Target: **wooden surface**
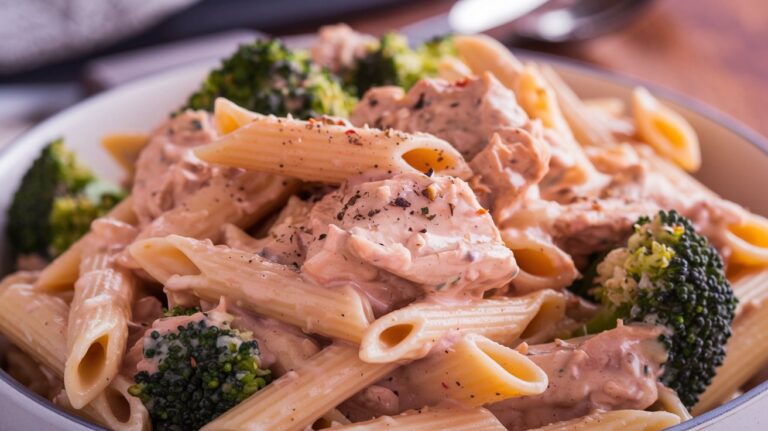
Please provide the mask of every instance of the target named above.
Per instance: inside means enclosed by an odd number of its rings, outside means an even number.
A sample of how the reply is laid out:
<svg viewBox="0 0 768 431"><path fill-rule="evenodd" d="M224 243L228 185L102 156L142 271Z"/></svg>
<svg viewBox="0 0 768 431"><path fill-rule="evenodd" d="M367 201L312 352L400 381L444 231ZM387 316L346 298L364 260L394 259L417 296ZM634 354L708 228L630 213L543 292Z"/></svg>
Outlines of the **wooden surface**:
<svg viewBox="0 0 768 431"><path fill-rule="evenodd" d="M553 48L535 48L560 55L577 59L652 82L699 99L740 120L763 135L768 137L768 0L657 0L633 22L620 31L583 43ZM346 20L353 26L362 31L379 34L425 17L447 10L454 1L420 1L394 10L385 10Z"/></svg>

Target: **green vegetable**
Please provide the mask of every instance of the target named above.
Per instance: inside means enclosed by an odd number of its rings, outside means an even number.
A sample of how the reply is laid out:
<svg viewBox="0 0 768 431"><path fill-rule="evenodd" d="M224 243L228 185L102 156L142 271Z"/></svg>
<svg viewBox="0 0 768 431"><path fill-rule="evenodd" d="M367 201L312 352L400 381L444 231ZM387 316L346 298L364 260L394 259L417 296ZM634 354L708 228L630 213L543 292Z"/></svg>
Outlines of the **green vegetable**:
<svg viewBox="0 0 768 431"><path fill-rule="evenodd" d="M660 325L668 329L659 339L666 348L668 355L661 381L676 391L685 405L691 408L709 384L718 367L724 360L726 343L731 334L731 326L737 301L725 276L722 259L706 239L695 231L690 221L674 211L668 212L661 211L652 219L643 216L635 225L635 233L629 238L627 246L610 251L597 266L592 293L603 304L603 309L585 327L585 333L595 333L615 327L616 319Z"/></svg>
<svg viewBox="0 0 768 431"><path fill-rule="evenodd" d="M271 382L271 372L260 368L258 344L243 334L229 328L226 324L221 327L209 324L206 318L178 327L176 331L164 334L154 331L144 340L144 357L158 361L158 372L141 371L134 376L135 382L128 390L131 395L139 397L150 413L155 431L197 430L236 405Z"/></svg>
<svg viewBox="0 0 768 431"><path fill-rule="evenodd" d="M212 111L216 97L224 97L245 108L259 113L280 116L292 115L302 119L324 115L347 116L357 101L342 88L337 78L329 74L313 64L305 53L290 50L277 40L258 40L251 44L243 45L231 56L223 61L221 66L210 73L200 89L191 96L183 109L198 109Z"/></svg>
<svg viewBox="0 0 768 431"><path fill-rule="evenodd" d="M124 192L117 188L97 180L91 171L80 164L74 154L65 148L63 140L59 139L47 145L25 174L9 208L7 230L10 241L16 252L20 254L38 254L45 257L52 257L61 253L88 231L91 222L96 218L105 214L124 197Z"/></svg>
<svg viewBox="0 0 768 431"><path fill-rule="evenodd" d="M177 305L169 309L164 307L163 311L163 315L166 317L187 316L190 316L200 312L200 309L196 307L183 307Z"/></svg>
<svg viewBox="0 0 768 431"><path fill-rule="evenodd" d="M387 85L399 86L407 90L421 78L437 75L440 61L443 57L455 55L455 49L452 37L436 38L414 49L410 48L405 37L396 33L390 33L383 36L378 43L372 46L368 54L357 60L353 70L346 74L345 81L349 86L354 87L359 97L372 87Z"/></svg>

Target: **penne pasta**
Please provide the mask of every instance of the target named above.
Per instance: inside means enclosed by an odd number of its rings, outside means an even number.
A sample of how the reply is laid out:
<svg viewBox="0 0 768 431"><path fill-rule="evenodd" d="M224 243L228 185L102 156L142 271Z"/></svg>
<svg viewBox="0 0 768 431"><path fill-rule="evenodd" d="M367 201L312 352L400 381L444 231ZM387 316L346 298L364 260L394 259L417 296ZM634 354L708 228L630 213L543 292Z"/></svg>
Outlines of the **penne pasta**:
<svg viewBox="0 0 768 431"><path fill-rule="evenodd" d="M225 135L234 131L258 118L264 118L265 116L248 110L243 108L223 97L220 97L215 100L213 118L214 125L221 135Z"/></svg>
<svg viewBox="0 0 768 431"><path fill-rule="evenodd" d="M72 289L79 276L79 270L82 253L92 234L88 233L81 238L68 249L51 262L46 268L42 270L35 284L36 288L49 292L61 290ZM138 223L133 208L132 198L129 196L124 199L109 212L105 217L110 218L130 224Z"/></svg>
<svg viewBox="0 0 768 431"><path fill-rule="evenodd" d="M680 418L672 413L658 411L652 412L637 410L617 410L608 412L598 412L573 420L556 423L529 431L579 431L583 430L594 431L660 431L680 423Z"/></svg>
<svg viewBox="0 0 768 431"><path fill-rule="evenodd" d="M663 105L649 92L645 88L639 87L633 91L632 104L633 117L636 123L638 133L641 139L655 149L660 155L669 159L687 171L692 172L698 170L701 164L701 157L698 138L695 132L688 122L678 113Z"/></svg>
<svg viewBox="0 0 768 431"><path fill-rule="evenodd" d="M102 146L125 171L128 175L131 180L135 172L135 167L139 154L149 141L149 135L145 133L118 133L104 136L101 142Z"/></svg>
<svg viewBox="0 0 768 431"><path fill-rule="evenodd" d="M202 299L215 302L222 296L227 296L237 305L258 313L299 327L308 332L355 342L359 342L371 319L370 305L357 291L348 286L326 288L305 281L298 273L285 266L273 263L255 254L222 247L215 247L209 242L172 235L167 237L139 241L128 247L132 256L144 270L171 290L189 290Z"/></svg>
<svg viewBox="0 0 768 431"><path fill-rule="evenodd" d="M521 72L516 86L512 88L514 90L520 105L528 114L532 118L541 120L545 128L551 129L556 131L562 136L566 138L573 138L573 133L564 116L555 92L544 78L537 65L531 64L527 64Z"/></svg>
<svg viewBox="0 0 768 431"><path fill-rule="evenodd" d="M116 431L151 431L151 424L146 411L137 398L130 395L128 391L133 382L119 374L107 388L89 404L78 410L72 406L65 390L52 399L54 403L76 415L81 415L109 429Z"/></svg>
<svg viewBox="0 0 768 431"><path fill-rule="evenodd" d="M418 359L427 355L435 344L446 335L450 333L466 334L471 333L483 335L502 344L510 344L518 338L539 331L541 326L550 324L563 316L565 309L564 298L559 294L551 290L544 290L521 297L477 300L472 302L448 304L426 303L415 303L383 316L371 324L362 338L360 356L365 362L388 362L405 359Z"/></svg>
<svg viewBox="0 0 768 431"><path fill-rule="evenodd" d="M746 306L751 306L758 305L762 302L768 299L768 270L761 270L757 271L750 271L742 276L736 281L732 283L732 287L736 296L740 300L735 314L739 315L742 309Z"/></svg>
<svg viewBox="0 0 768 431"><path fill-rule="evenodd" d="M491 73L503 84L508 88L515 89L519 78L524 66L506 47L496 40L486 35L479 34L475 35L458 35L454 37L454 43L458 56L469 68L475 75L479 75L486 71Z"/></svg>
<svg viewBox="0 0 768 431"><path fill-rule="evenodd" d="M241 430L246 431L266 431L279 429L283 431L299 431L310 425L328 411L360 390L384 377L400 365L396 363L374 364L361 361L358 357L357 347L343 344L333 344L314 356L293 372L283 376L204 427L203 431Z"/></svg>
<svg viewBox="0 0 768 431"><path fill-rule="evenodd" d="M422 134L409 134L392 130L385 131L367 128L357 128L318 121L303 121L286 118L264 117L255 119L248 124L212 143L195 149L195 153L200 159L211 163L288 176L307 181L314 181L338 184L349 178L362 175L387 176L411 172L427 173L430 169L437 173L467 178L471 175L471 171L459 152L446 142L430 135Z"/></svg>
<svg viewBox="0 0 768 431"><path fill-rule="evenodd" d="M758 215L752 214L747 214L740 223L735 224L728 226L724 233L725 244L731 249L731 255L729 258L729 264L768 267L768 219Z"/></svg>
<svg viewBox="0 0 768 431"><path fill-rule="evenodd" d="M52 296L36 292L29 284L14 284L4 289L0 296L0 331L18 347L42 365L54 371L59 377L63 377L64 362L67 356L66 336L69 307L63 300Z"/></svg>
<svg viewBox="0 0 768 431"><path fill-rule="evenodd" d="M620 117L624 115L626 111L626 105L623 99L616 97L599 97L593 98L583 99L582 102L586 108L594 111L598 111L612 117ZM549 69L548 65L543 68Z"/></svg>
<svg viewBox="0 0 768 431"><path fill-rule="evenodd" d="M520 235L517 229L508 228L501 230L502 239L513 252L520 271L517 276L513 279L512 283L517 293L527 293L538 290L547 289L561 289L567 287L578 277L579 273L571 257L553 244L548 241L526 235Z"/></svg>
<svg viewBox="0 0 768 431"><path fill-rule="evenodd" d="M651 410L655 410L668 412L677 415L681 421L691 420L692 416L687 407L683 403L675 391L666 387L662 384L658 384L658 398L656 403L651 408Z"/></svg>
<svg viewBox="0 0 768 431"><path fill-rule="evenodd" d="M63 300L37 291L31 285L17 284L10 287L0 294L0 331L18 347L39 363L47 367L63 380L67 348L66 337L69 308ZM111 384L92 401L79 410L101 424L117 431L143 431L149 429L149 414L139 399L128 394L127 389L131 383L123 377L117 376ZM67 397L63 397L67 405L69 401Z"/></svg>
<svg viewBox="0 0 768 431"><path fill-rule="evenodd" d="M334 431L379 431L383 430L394 431L463 431L467 430L478 431L506 431L505 427L499 422L491 412L482 408L463 409L459 408L432 408L426 407L413 411L409 411L397 416L384 416L368 421L333 428Z"/></svg>
<svg viewBox="0 0 768 431"><path fill-rule="evenodd" d="M65 364L64 379L65 388L72 406L77 409L81 409L103 391L117 375L125 352L128 334L128 324L131 318L131 307L136 287L135 277L131 272L116 265L114 257L104 252L82 258L81 275L75 285L75 294L70 307L67 337L67 359Z"/></svg>
<svg viewBox="0 0 768 431"><path fill-rule="evenodd" d="M408 395L428 405L433 404L445 399L451 399L469 407L477 407L511 398L539 394L547 390L548 380L547 374L530 359L516 350L497 343L477 334L467 334L454 344L430 357L406 366L404 373L409 386L414 391Z"/></svg>
<svg viewBox="0 0 768 431"><path fill-rule="evenodd" d="M552 90L562 111L563 116L577 141L583 145L590 145L602 147L609 147L614 145L614 140L609 129L593 115L590 109L560 77L550 66L543 65L540 69L540 73Z"/></svg>
<svg viewBox="0 0 768 431"><path fill-rule="evenodd" d="M443 79L449 81L457 81L468 78L472 75L472 72L467 65L457 58L448 56L441 59L438 65L438 76Z"/></svg>
<svg viewBox="0 0 768 431"><path fill-rule="evenodd" d="M259 173L246 173L222 187L204 187L191 195L175 208L164 213L142 229L137 239L160 237L173 234L202 239L220 240L222 225L230 223L242 228L249 227L283 204L296 189L299 184L295 181L284 177Z"/></svg>

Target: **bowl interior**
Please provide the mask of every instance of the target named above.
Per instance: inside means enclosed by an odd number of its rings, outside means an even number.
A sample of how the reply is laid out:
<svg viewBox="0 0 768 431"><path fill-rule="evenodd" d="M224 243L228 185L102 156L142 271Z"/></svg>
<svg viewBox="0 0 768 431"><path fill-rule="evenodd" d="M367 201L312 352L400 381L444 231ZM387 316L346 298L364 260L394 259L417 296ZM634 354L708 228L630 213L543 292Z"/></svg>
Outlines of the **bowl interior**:
<svg viewBox="0 0 768 431"><path fill-rule="evenodd" d="M59 114L36 127L0 152L0 181L4 186L0 191L0 225L5 227L6 211L21 177L45 144L58 137L64 137L68 146L74 149L88 166L107 179L119 181L121 173L119 168L100 147L100 136L116 132L150 131L181 104L187 96L201 81L213 63L205 61L149 77L101 94ZM764 168L768 159L768 146L763 139L727 117L688 99L651 87L652 91L684 115L692 124L700 136L704 163L697 177L718 193L761 214L768 215L768 200L764 199L759 185L768 183L768 170ZM76 430L89 429L82 422L67 416L59 416L48 408L47 402L14 383L0 370L0 429L49 429L54 423L58 429ZM578 93L585 97L617 97L627 100L635 81L564 61L546 58ZM765 385L731 403L678 429L709 427L712 422L704 423L701 419L718 416L718 428L723 425L722 420L737 420L732 424L749 428L749 418L760 420L755 414L719 414L727 410L750 409L757 411L760 399L768 397ZM10 270L10 254L6 246L0 246L1 270L5 273ZM0 231L0 244L5 244L5 229Z"/></svg>

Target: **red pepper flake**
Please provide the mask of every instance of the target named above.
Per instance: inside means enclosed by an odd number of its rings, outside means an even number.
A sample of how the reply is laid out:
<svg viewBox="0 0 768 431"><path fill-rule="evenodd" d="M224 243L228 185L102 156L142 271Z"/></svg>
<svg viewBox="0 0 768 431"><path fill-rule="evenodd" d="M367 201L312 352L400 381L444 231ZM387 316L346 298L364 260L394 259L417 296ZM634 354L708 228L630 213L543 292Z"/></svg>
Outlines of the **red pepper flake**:
<svg viewBox="0 0 768 431"><path fill-rule="evenodd" d="M449 389L449 387L446 383L442 382L441 381L441 385L442 385L444 389Z"/></svg>
<svg viewBox="0 0 768 431"><path fill-rule="evenodd" d="M488 210L484 208L481 208L476 211L477 216L478 215L483 215L488 213Z"/></svg>
<svg viewBox="0 0 768 431"><path fill-rule="evenodd" d="M190 363L192 368L196 368L197 367L197 363L194 357L190 357Z"/></svg>
<svg viewBox="0 0 768 431"><path fill-rule="evenodd" d="M353 129L349 129L345 131L345 134L348 135L357 134L357 132Z"/></svg>
<svg viewBox="0 0 768 431"><path fill-rule="evenodd" d="M454 82L454 85L458 87L464 87L469 84L469 79L467 78L463 78Z"/></svg>

